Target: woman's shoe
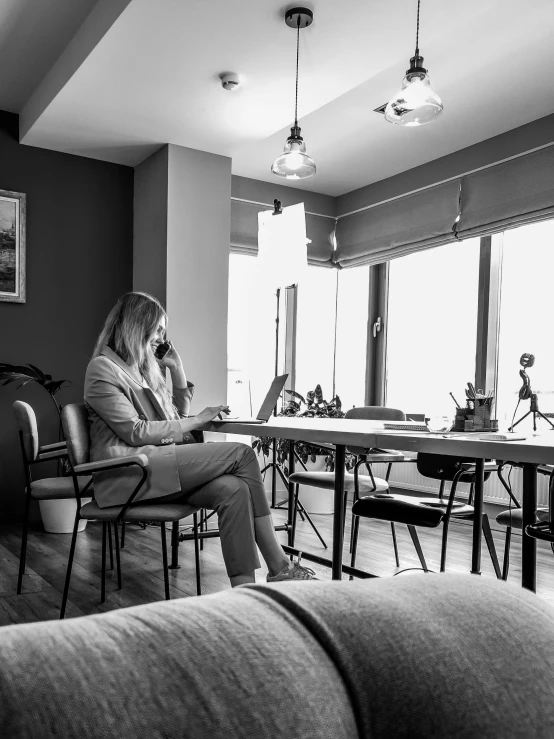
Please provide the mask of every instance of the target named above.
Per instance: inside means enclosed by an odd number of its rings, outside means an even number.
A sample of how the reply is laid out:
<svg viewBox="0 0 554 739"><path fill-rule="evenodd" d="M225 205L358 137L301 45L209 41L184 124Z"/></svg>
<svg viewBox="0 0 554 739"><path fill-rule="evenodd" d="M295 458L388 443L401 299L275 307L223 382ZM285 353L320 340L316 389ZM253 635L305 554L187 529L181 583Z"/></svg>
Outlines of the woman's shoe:
<svg viewBox="0 0 554 739"><path fill-rule="evenodd" d="M292 580L317 580L315 573L312 569L301 566L300 564L301 554L296 562L292 562L280 572L273 576L267 575L266 582L274 582Z"/></svg>

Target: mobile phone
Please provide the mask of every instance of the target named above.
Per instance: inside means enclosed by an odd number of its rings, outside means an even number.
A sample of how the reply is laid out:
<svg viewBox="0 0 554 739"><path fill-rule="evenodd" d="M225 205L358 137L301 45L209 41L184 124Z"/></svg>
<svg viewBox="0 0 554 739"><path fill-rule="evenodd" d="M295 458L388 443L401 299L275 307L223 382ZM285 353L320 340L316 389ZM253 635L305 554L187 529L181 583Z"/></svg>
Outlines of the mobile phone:
<svg viewBox="0 0 554 739"><path fill-rule="evenodd" d="M156 350L155 355L157 359L162 359L168 352L171 348L170 342L166 341L158 345L158 346Z"/></svg>

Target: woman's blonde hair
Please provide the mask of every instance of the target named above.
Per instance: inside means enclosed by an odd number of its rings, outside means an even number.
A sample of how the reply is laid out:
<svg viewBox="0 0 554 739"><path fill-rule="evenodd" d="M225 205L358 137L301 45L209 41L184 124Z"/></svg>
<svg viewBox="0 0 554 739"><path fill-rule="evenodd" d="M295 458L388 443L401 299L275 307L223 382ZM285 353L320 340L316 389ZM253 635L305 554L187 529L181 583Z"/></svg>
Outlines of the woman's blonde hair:
<svg viewBox="0 0 554 739"><path fill-rule="evenodd" d="M106 345L119 355L123 361L130 365L136 363L141 374L151 388L159 397L166 416L171 419L179 417L174 405L163 373L147 341L155 332L162 317L168 318L162 304L154 297L144 292L130 292L123 295L109 313L95 346L93 353L93 358L97 357Z"/></svg>

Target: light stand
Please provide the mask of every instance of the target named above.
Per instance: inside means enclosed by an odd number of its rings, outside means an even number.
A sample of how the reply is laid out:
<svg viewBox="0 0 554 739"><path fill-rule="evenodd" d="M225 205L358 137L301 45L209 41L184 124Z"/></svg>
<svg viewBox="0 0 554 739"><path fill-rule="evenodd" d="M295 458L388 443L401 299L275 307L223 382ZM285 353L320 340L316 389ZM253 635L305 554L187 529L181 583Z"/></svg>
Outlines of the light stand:
<svg viewBox="0 0 554 739"><path fill-rule="evenodd" d="M288 498L278 503L276 500L276 485L277 473L288 490L289 483L281 467L277 461L277 438L272 438L272 459L261 471L262 476L267 470L271 469L271 508L280 508L284 503L288 503ZM280 312L280 296L281 288L276 288L276 319L275 362L275 376L279 371L279 334ZM300 500L297 503L299 514L302 520L306 519L325 548L327 547L316 526ZM273 411L273 415L277 417L277 403ZM291 285L284 289L293 288L297 286Z"/></svg>
<svg viewBox="0 0 554 739"><path fill-rule="evenodd" d="M262 475L270 468L272 472L271 477L271 507L276 509L276 475L278 473L286 487L288 482L280 466L277 461L277 441L274 437L272 440L272 461L267 464L261 471ZM280 312L280 296L281 288L276 288L276 316L275 320L276 326L275 351L275 376L277 376L279 371L279 334ZM277 417L277 405L274 406L273 415Z"/></svg>
<svg viewBox="0 0 554 739"><path fill-rule="evenodd" d="M533 393L530 384L530 380L525 370L528 367L533 366L535 357L532 354L524 353L520 359L520 363L524 369L518 371L523 381L523 385L519 392L518 406L521 399L530 399L530 410L520 418L517 422L512 424L508 430L510 432L522 421L531 414L533 415L533 432L537 431L536 422L537 416L547 421L553 430L554 425L547 416L540 411L538 405L538 398L536 393Z"/></svg>

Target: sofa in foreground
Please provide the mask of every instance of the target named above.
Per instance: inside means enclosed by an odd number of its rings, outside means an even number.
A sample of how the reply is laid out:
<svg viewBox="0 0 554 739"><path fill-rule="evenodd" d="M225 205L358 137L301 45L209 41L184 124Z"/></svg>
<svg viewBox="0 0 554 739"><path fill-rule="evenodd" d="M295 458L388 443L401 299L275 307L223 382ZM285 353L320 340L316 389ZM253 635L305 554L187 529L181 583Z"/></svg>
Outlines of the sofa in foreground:
<svg viewBox="0 0 554 739"><path fill-rule="evenodd" d="M87 617L0 628L0 737L4 739L64 737L94 739L170 739L178 737L227 739L353 739L357 737L477 737L554 737L554 609L531 593L499 581L468 575L413 575L353 582L318 581L249 586L206 596L150 604Z"/></svg>

